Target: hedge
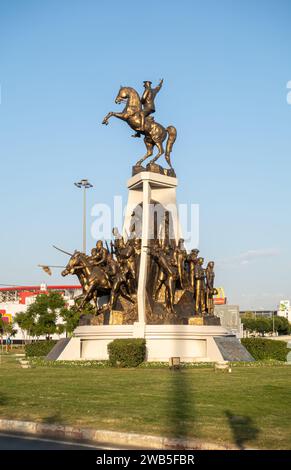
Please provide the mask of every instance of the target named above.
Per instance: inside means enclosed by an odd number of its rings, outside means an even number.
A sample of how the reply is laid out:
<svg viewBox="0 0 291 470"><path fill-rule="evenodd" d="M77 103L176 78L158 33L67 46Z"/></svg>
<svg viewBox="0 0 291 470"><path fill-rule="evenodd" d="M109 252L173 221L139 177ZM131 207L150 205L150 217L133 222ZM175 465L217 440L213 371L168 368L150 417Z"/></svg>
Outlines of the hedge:
<svg viewBox="0 0 291 470"><path fill-rule="evenodd" d="M50 352L57 342L56 340L45 340L43 341L39 341L28 344L25 345L25 353L27 357L38 357L45 356Z"/></svg>
<svg viewBox="0 0 291 470"><path fill-rule="evenodd" d="M283 341L261 338L242 338L241 342L256 361L257 360L273 359L281 361L286 361L286 357L288 352L287 343Z"/></svg>
<svg viewBox="0 0 291 470"><path fill-rule="evenodd" d="M111 366L118 367L136 367L140 364L145 360L146 348L145 339L133 338L131 339L116 339L109 343L107 347L109 355L109 362Z"/></svg>

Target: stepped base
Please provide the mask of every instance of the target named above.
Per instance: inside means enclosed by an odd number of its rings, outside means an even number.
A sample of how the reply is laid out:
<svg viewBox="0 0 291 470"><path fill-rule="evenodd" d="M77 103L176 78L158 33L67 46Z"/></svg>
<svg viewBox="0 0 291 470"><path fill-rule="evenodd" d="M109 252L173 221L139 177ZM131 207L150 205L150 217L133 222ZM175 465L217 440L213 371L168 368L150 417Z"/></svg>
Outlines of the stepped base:
<svg viewBox="0 0 291 470"><path fill-rule="evenodd" d="M236 337L229 336L227 337L214 337L214 340L218 347L222 355L224 360L229 361L254 361L253 357L250 354L242 344L238 341Z"/></svg>
<svg viewBox="0 0 291 470"><path fill-rule="evenodd" d="M45 358L47 360L57 360L67 346L70 341L71 338L63 338L58 341L53 348Z"/></svg>

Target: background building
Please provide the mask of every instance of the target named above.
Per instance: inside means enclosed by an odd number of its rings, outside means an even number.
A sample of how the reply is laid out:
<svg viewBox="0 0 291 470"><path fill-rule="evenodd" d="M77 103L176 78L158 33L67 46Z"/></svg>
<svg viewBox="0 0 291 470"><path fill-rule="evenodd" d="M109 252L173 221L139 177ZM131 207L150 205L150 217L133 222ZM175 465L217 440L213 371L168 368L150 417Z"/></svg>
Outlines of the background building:
<svg viewBox="0 0 291 470"><path fill-rule="evenodd" d="M272 317L277 315L277 310L253 310L249 309L249 310L240 311L240 316L242 316L246 314L251 314L257 317L263 316L264 317Z"/></svg>
<svg viewBox="0 0 291 470"><path fill-rule="evenodd" d="M29 305L35 301L38 294L46 294L50 291L60 292L69 307L74 304L74 298L82 293L81 285L53 285L49 286L44 283L39 286L23 286L1 287L0 290L0 313L4 321L13 322L15 314L17 313L26 311ZM13 339L18 340L22 340L24 336L16 323L15 328L17 332ZM52 335L54 340L60 337L57 335Z"/></svg>
<svg viewBox="0 0 291 470"><path fill-rule="evenodd" d="M277 312L277 315L285 318L291 323L291 309L290 300L281 300L279 306L279 308Z"/></svg>

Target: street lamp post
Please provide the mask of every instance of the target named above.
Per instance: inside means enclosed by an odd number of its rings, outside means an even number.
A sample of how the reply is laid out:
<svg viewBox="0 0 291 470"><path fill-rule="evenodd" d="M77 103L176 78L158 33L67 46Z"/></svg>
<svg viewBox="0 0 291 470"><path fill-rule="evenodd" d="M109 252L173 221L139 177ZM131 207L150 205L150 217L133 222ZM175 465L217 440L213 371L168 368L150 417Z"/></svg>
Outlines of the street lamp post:
<svg viewBox="0 0 291 470"><path fill-rule="evenodd" d="M83 179L78 182L73 183L79 188L82 188L83 190L83 251L86 255L86 189L93 187L93 186L87 179Z"/></svg>

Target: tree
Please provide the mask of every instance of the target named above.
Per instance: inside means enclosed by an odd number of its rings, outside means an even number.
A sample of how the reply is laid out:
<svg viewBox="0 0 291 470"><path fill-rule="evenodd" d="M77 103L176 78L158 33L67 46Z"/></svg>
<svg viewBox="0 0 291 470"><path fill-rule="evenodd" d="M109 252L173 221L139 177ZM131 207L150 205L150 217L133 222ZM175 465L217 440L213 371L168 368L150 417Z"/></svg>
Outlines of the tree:
<svg viewBox="0 0 291 470"><path fill-rule="evenodd" d="M56 327L56 333L59 335L63 334L66 330L65 325L63 324L57 324Z"/></svg>
<svg viewBox="0 0 291 470"><path fill-rule="evenodd" d="M242 318L247 319L254 319L255 317L253 312L249 311L245 311L242 317Z"/></svg>
<svg viewBox="0 0 291 470"><path fill-rule="evenodd" d="M29 306L27 310L16 315L15 319L21 329L27 332L28 336L38 337L46 334L47 339L50 339L51 335L57 332L57 319L59 311L65 307L65 302L61 294L57 292L50 292L47 294L41 294L37 296L35 302Z"/></svg>
<svg viewBox="0 0 291 470"><path fill-rule="evenodd" d="M3 330L4 336L5 334L7 338L8 337L15 336L15 335L17 332L18 331L14 328L14 324L9 322L3 322L3 326L4 326Z"/></svg>
<svg viewBox="0 0 291 470"><path fill-rule="evenodd" d="M286 335L290 333L291 327L291 326L287 318L277 316L275 317L274 318L274 322L275 330L278 331L279 334L284 334Z"/></svg>
<svg viewBox="0 0 291 470"><path fill-rule="evenodd" d="M79 324L80 316L89 315L95 314L94 313L94 308L91 304L87 304L85 308L83 308L81 312L77 310L78 306L78 302L77 304L69 308L64 308L60 310L60 315L64 321L65 329L67 335L70 335L78 325Z"/></svg>
<svg viewBox="0 0 291 470"><path fill-rule="evenodd" d="M274 316L274 318L268 317L258 316L256 317L249 312L242 316L241 319L245 329L253 332L257 332L263 335L268 332L273 332L273 321L274 323L274 329L280 334L287 334L291 331L291 326L287 319L283 317Z"/></svg>
<svg viewBox="0 0 291 470"><path fill-rule="evenodd" d="M247 316L243 316L241 319L242 322L245 329L249 331L255 331L256 327L256 322L254 317Z"/></svg>
<svg viewBox="0 0 291 470"><path fill-rule="evenodd" d="M6 336L6 349L7 347L7 339L10 337L15 335L17 331L14 327L13 323L8 322L3 320L2 315L1 313L0 315L0 333L2 349L3 349L3 337Z"/></svg>
<svg viewBox="0 0 291 470"><path fill-rule="evenodd" d="M35 332L35 320L34 315L29 311L25 311L27 312L20 312L15 315L14 319L17 324L22 331L24 336L25 331L28 337L33 336L34 330Z"/></svg>
<svg viewBox="0 0 291 470"><path fill-rule="evenodd" d="M266 318L262 316L258 317L257 317L255 321L255 328L257 332L262 334L264 336L265 333L272 331L272 322L270 318Z"/></svg>

